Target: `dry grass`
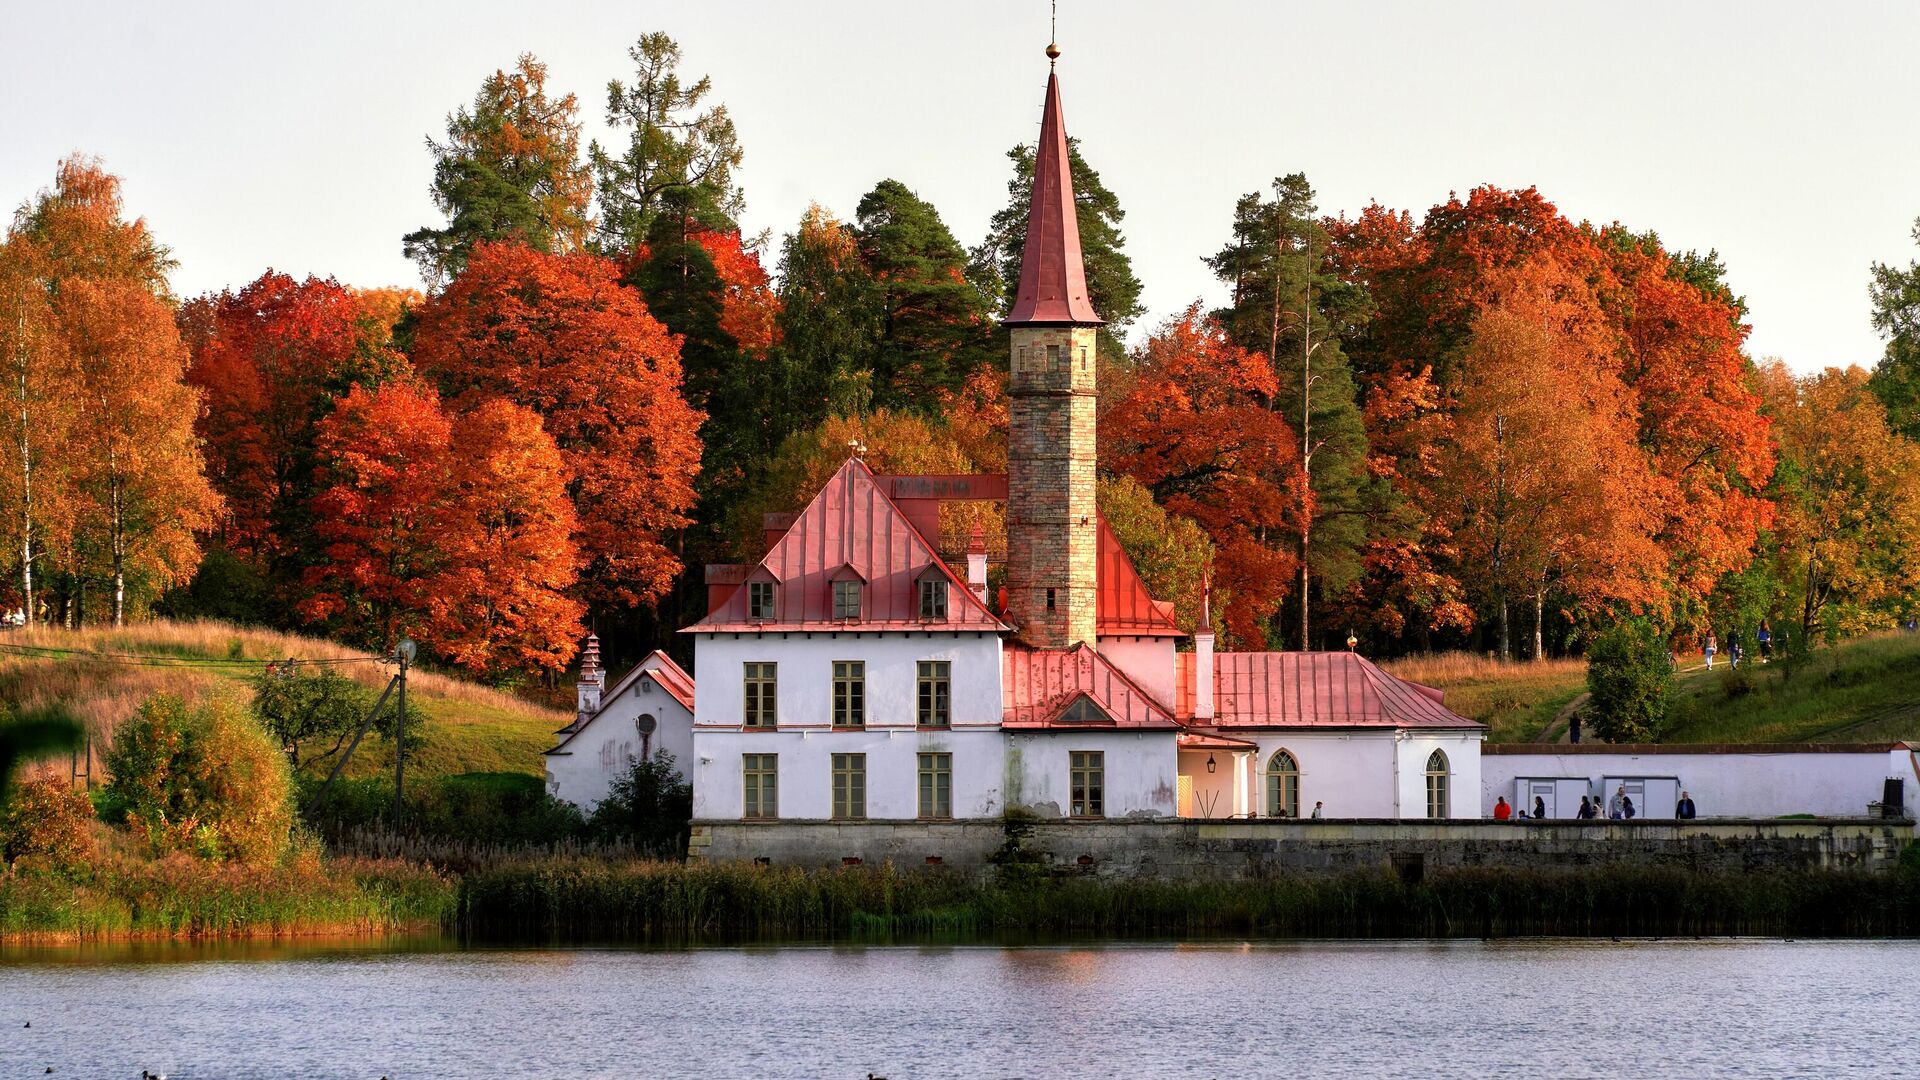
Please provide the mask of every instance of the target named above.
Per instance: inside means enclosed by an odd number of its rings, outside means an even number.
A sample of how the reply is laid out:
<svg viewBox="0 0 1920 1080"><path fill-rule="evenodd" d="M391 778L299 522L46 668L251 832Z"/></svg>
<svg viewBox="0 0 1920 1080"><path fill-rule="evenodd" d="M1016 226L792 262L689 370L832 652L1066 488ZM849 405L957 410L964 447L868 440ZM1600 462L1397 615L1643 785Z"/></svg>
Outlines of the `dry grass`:
<svg viewBox="0 0 1920 1080"><path fill-rule="evenodd" d="M223 690L246 693L245 681L268 659L339 660L368 656L367 652L320 639L208 621L179 622L153 621L118 628L101 627L72 630L44 627L0 631L0 698L21 709L50 704L64 705L85 723L99 753L109 742L114 729L155 693L172 693L192 701ZM425 773L479 771L540 772L539 753L552 745L551 733L570 719L570 714L454 677L417 669L409 677L409 692L428 717L427 744L409 763ZM368 687L383 688L393 672L393 665L371 661L338 665L338 669ZM362 774L391 767L391 749L370 740L356 755L349 773ZM55 653L26 654L9 647L28 647Z"/></svg>
<svg viewBox="0 0 1920 1080"><path fill-rule="evenodd" d="M1384 663L1380 666L1395 676L1445 690L1447 706L1460 714L1489 725L1489 740L1496 742L1530 741L1541 734L1561 708L1585 691L1586 661L1575 659L1503 662L1479 654L1451 652L1417 655Z"/></svg>

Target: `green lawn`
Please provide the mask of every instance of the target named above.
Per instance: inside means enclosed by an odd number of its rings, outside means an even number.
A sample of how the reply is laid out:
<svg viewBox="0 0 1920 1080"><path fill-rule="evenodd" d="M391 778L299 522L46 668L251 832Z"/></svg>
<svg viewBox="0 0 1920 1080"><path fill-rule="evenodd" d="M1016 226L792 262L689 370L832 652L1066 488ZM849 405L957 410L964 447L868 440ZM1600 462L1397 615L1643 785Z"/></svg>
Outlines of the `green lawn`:
<svg viewBox="0 0 1920 1080"><path fill-rule="evenodd" d="M1489 742L1524 742L1536 740L1563 708L1586 690L1584 661L1574 660L1521 661L1504 663L1462 652L1408 657L1381 665L1392 674L1444 690L1446 704L1451 710L1489 726Z"/></svg>

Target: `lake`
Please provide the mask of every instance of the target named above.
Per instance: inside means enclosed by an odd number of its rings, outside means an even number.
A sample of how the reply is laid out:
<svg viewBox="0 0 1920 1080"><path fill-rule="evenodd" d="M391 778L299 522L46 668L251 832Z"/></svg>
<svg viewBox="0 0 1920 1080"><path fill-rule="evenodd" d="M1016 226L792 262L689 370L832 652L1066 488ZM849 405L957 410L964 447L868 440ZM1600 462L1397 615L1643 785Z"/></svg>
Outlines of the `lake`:
<svg viewBox="0 0 1920 1080"><path fill-rule="evenodd" d="M858 946L632 949L459 949L409 941L390 946L157 945L0 952L0 1077L138 1077L143 1069L185 1078L312 1077L888 1077L1607 1076L1611 1077L1891 1075L1920 1066L1920 1026L1912 1023L1920 942L1664 941L1517 941L1485 942L1107 944L1034 947Z"/></svg>

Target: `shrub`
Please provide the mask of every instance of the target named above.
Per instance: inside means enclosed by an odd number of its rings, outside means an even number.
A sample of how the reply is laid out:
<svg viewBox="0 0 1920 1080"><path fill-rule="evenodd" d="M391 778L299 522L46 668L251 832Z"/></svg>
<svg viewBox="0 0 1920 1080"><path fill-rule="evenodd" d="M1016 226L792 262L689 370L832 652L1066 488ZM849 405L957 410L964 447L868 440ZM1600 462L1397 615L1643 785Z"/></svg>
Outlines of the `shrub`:
<svg viewBox="0 0 1920 1080"><path fill-rule="evenodd" d="M400 822L393 821L393 786L389 776L337 779L323 804L318 802L319 779L302 776L300 798L303 814L323 836L337 841L361 831L378 829L384 834L415 840L450 840L490 844L549 845L581 838L586 826L578 809L547 794L541 778L523 773L471 773L408 780L404 812Z"/></svg>
<svg viewBox="0 0 1920 1080"><path fill-rule="evenodd" d="M1610 742L1644 742L1654 737L1666 719L1672 672L1663 632L1648 619L1635 617L1621 620L1595 637L1589 651L1587 679L1591 700L1592 725L1600 736Z"/></svg>
<svg viewBox="0 0 1920 1080"><path fill-rule="evenodd" d="M14 792L0 817L0 858L10 865L26 857L40 861L59 871L74 868L90 860L93 848L90 824L94 816L92 804L86 793L55 777L42 777L25 783Z"/></svg>
<svg viewBox="0 0 1920 1080"><path fill-rule="evenodd" d="M319 755L326 758L338 752L365 717L371 705L370 691L333 668L290 670L284 668L254 676L252 711L263 727L278 740L293 767L298 768L308 743L332 744Z"/></svg>
<svg viewBox="0 0 1920 1080"><path fill-rule="evenodd" d="M288 760L265 732L231 697L218 696L191 707L169 694L149 698L118 730L105 760L110 776L103 798L103 817L124 823L157 851L183 850L214 859L233 859L251 864L276 862L287 850L293 820Z"/></svg>
<svg viewBox="0 0 1920 1080"><path fill-rule="evenodd" d="M675 768L673 755L663 750L648 759L635 759L627 772L613 781L609 794L595 809L591 820L594 830L608 839L629 839L641 849L663 855L684 856L692 809L692 788Z"/></svg>

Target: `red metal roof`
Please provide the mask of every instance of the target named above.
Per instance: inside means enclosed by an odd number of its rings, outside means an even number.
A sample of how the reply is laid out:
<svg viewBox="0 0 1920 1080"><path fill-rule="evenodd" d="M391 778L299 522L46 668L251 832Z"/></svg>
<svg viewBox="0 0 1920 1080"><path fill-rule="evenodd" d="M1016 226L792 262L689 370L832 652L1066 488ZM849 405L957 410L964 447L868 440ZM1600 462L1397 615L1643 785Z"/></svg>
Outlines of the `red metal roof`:
<svg viewBox="0 0 1920 1080"><path fill-rule="evenodd" d="M681 632L812 630L977 630L997 632L1006 629L936 555L932 546L886 495L874 473L858 458L850 458L821 490L756 567L742 575L742 581L772 581L776 597L772 619L749 618L749 589L734 586L702 620ZM920 618L917 581L929 570L948 581L946 618L936 620ZM834 619L833 580L847 578L849 569L863 582L860 617L855 621Z"/></svg>
<svg viewBox="0 0 1920 1080"><path fill-rule="evenodd" d="M1364 657L1352 652L1215 653L1215 715L1210 724L1218 729L1396 727L1482 729L1482 725L1446 709L1435 690L1387 674ZM1177 687L1179 716L1193 716L1195 653L1178 654Z"/></svg>
<svg viewBox="0 0 1920 1080"><path fill-rule="evenodd" d="M1039 650L1009 643L1003 653L1004 729L1074 730L1108 728L1174 730L1179 726L1169 710L1084 643L1065 650ZM1107 721L1092 723L1060 719L1083 695L1107 717Z"/></svg>
<svg viewBox="0 0 1920 1080"><path fill-rule="evenodd" d="M1087 291L1071 175L1070 158L1061 107L1057 76L1050 72L1043 109L1021 271L1007 325L1098 325L1103 322L1094 310Z"/></svg>
<svg viewBox="0 0 1920 1080"><path fill-rule="evenodd" d="M643 674L651 676L653 681L690 712L694 711L695 687L694 678L663 651L655 650L636 664L615 684L602 693L600 709L584 720L578 720L556 733L566 736L548 754L560 753L582 731L614 702L624 690Z"/></svg>
<svg viewBox="0 0 1920 1080"><path fill-rule="evenodd" d="M1130 557L1126 553L1106 519L1100 515L1096 571L1096 635L1101 636L1143 636L1174 637L1183 636L1174 621L1171 602L1152 600Z"/></svg>

